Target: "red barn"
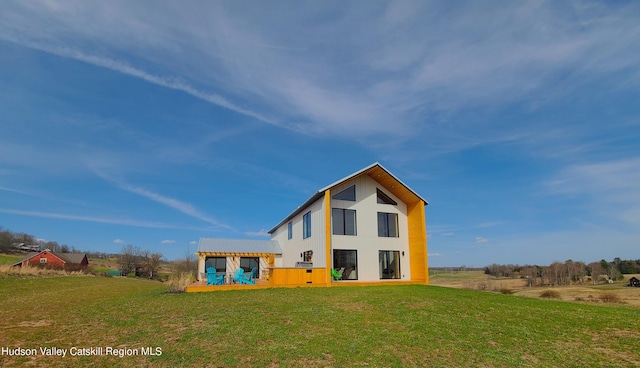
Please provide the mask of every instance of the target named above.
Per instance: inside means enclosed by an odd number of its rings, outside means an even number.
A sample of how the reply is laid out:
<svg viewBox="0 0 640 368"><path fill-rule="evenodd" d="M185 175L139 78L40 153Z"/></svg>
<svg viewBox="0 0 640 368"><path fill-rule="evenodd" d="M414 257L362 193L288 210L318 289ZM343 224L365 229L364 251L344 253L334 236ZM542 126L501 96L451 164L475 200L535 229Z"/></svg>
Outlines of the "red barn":
<svg viewBox="0 0 640 368"><path fill-rule="evenodd" d="M85 253L54 253L49 250L45 250L40 252L34 252L30 253L21 261L13 265L23 267L28 265L32 267L40 267L55 268L73 270L85 269L88 265L88 259Z"/></svg>

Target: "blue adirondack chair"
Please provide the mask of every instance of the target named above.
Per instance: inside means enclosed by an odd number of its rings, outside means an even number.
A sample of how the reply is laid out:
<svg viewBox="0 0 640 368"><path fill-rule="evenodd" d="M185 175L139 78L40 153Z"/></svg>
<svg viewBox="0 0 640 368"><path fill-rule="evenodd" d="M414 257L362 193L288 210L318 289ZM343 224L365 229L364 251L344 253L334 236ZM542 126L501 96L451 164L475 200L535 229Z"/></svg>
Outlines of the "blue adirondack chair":
<svg viewBox="0 0 640 368"><path fill-rule="evenodd" d="M241 281L240 281L244 276L244 269L240 268L238 268L235 273L235 275L232 280L235 282L241 283Z"/></svg>
<svg viewBox="0 0 640 368"><path fill-rule="evenodd" d="M257 271L258 270L254 267L251 271L249 275L245 274L240 278L239 282L242 284L255 284L255 275Z"/></svg>
<svg viewBox="0 0 640 368"><path fill-rule="evenodd" d="M213 267L208 267L207 270L207 285L223 285L224 283L224 275L217 276L216 269Z"/></svg>

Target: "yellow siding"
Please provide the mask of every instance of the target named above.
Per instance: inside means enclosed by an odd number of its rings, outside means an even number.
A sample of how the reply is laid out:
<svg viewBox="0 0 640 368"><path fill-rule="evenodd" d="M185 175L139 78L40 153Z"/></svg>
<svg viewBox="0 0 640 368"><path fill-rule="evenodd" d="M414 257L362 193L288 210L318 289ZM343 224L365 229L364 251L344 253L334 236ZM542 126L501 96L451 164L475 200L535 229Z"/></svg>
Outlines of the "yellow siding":
<svg viewBox="0 0 640 368"><path fill-rule="evenodd" d="M425 206L423 201L412 202L407 204L409 235L409 249L411 273L411 280L416 281L421 281L427 284L429 283L428 269L427 246L426 231L425 212L424 210Z"/></svg>
<svg viewBox="0 0 640 368"><path fill-rule="evenodd" d="M269 283L272 286L297 285L327 285L326 268L274 268L270 270Z"/></svg>
<svg viewBox="0 0 640 368"><path fill-rule="evenodd" d="M331 230L331 198L330 189L325 191L324 199L325 205L324 204L325 214L325 232L326 252L325 275L325 282L327 285L331 285L331 269L332 265L331 248L331 239L332 235Z"/></svg>

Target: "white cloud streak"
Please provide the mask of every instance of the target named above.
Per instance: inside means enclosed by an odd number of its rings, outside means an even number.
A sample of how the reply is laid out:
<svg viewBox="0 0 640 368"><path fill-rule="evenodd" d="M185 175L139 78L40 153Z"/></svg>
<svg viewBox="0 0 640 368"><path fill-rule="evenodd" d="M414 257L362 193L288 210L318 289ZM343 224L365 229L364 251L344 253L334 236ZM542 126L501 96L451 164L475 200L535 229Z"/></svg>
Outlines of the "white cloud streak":
<svg viewBox="0 0 640 368"><path fill-rule="evenodd" d="M153 201L164 205L192 217L213 225L217 227L233 231L237 231L232 227L222 223L196 209L192 204L188 203L153 192L124 182L108 176L98 170L93 171L101 178L110 183L115 185L119 188L149 199Z"/></svg>
<svg viewBox="0 0 640 368"><path fill-rule="evenodd" d="M515 101L539 103L569 95L593 80L604 80L615 89L638 84L640 53L635 45L640 34L638 4L560 3L549 1L484 5L471 2L455 6L445 2L366 3L356 6L340 3L324 3L312 6L291 2L286 11L256 2L250 7L229 3L210 3L206 6L176 6L170 3L156 3L153 10L133 2L53 2L11 2L0 16L0 38L21 45L117 71L163 87L178 90L243 115L305 133L360 137L384 132L395 135L407 134L418 124L433 126L432 113L477 107L503 106ZM217 89L239 101L252 101L250 109L219 94L202 91Z"/></svg>
<svg viewBox="0 0 640 368"><path fill-rule="evenodd" d="M167 240L163 240L162 239L161 244L163 244L163 245L176 243L176 241L175 240L165 239Z"/></svg>
<svg viewBox="0 0 640 368"><path fill-rule="evenodd" d="M128 219L123 219L103 217L76 215L59 213L36 211L20 210L0 208L0 212L9 214L33 217L67 220L91 222L129 226L136 227L153 228L176 229L198 230L202 230L201 228L168 224L157 222L144 221Z"/></svg>
<svg viewBox="0 0 640 368"><path fill-rule="evenodd" d="M253 232L249 231L250 232L245 232L245 235L249 236L258 237L270 237L270 235L265 229L261 229L261 230L257 232Z"/></svg>

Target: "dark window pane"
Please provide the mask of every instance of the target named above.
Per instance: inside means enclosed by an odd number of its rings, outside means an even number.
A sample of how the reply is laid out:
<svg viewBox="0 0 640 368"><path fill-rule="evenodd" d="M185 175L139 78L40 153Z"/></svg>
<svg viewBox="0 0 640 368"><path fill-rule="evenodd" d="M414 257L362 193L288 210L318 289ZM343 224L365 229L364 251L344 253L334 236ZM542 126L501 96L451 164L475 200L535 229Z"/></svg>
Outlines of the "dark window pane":
<svg viewBox="0 0 640 368"><path fill-rule="evenodd" d="M400 251L379 251L379 263L380 279L401 279L400 266Z"/></svg>
<svg viewBox="0 0 640 368"><path fill-rule="evenodd" d="M342 191L332 196L332 199L343 200L351 201L355 201L356 199L355 189L355 185L353 185Z"/></svg>
<svg viewBox="0 0 640 368"><path fill-rule="evenodd" d="M333 223L333 234L340 235L344 235L345 231L344 224L344 211L341 209L334 209L336 208L332 209Z"/></svg>
<svg viewBox="0 0 640 368"><path fill-rule="evenodd" d="M333 268L342 273L342 280L358 280L357 263L357 251L353 250L333 250Z"/></svg>
<svg viewBox="0 0 640 368"><path fill-rule="evenodd" d="M386 204L397 205L397 203L386 194L379 189L377 189L377 203L382 204Z"/></svg>
<svg viewBox="0 0 640 368"><path fill-rule="evenodd" d="M345 235L356 235L356 211L354 210L345 210L344 213L344 231Z"/></svg>
<svg viewBox="0 0 640 368"><path fill-rule="evenodd" d="M303 238L307 238L311 236L311 212L307 212L303 217Z"/></svg>
<svg viewBox="0 0 640 368"><path fill-rule="evenodd" d="M384 213L380 213L379 211L378 216L378 236L380 237L384 237L388 236L387 221L386 214Z"/></svg>

